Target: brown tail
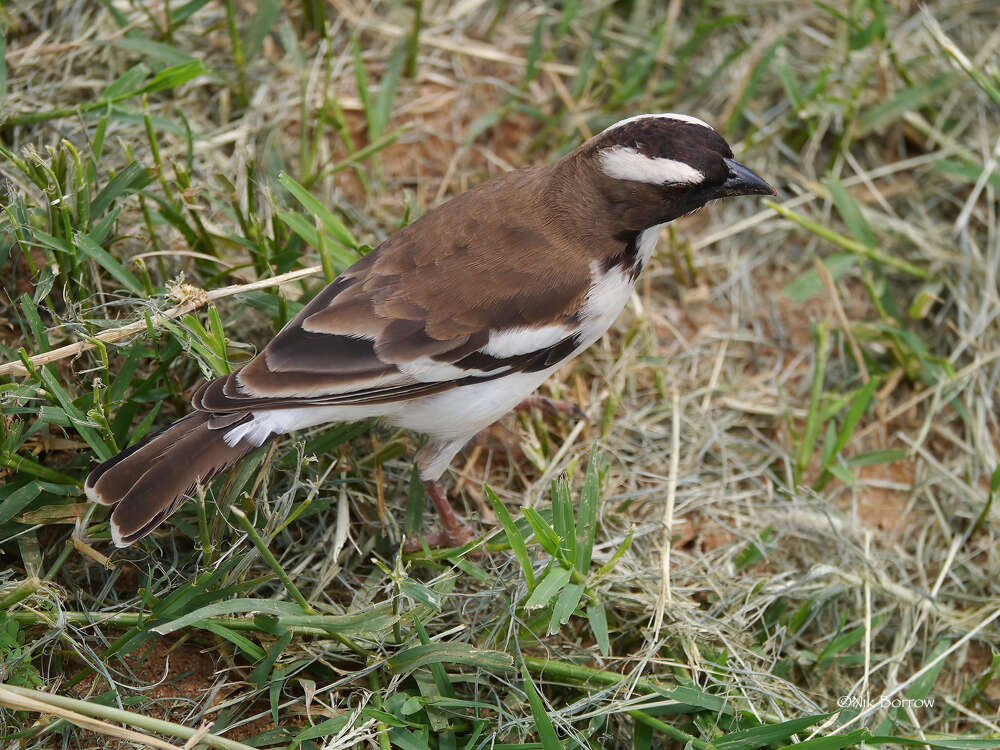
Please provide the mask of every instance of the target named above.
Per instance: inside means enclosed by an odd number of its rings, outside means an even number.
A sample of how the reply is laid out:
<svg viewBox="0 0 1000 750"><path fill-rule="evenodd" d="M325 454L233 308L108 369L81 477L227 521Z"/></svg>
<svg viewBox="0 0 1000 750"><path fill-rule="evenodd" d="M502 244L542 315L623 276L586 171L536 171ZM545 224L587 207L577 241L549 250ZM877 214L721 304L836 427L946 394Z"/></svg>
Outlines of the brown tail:
<svg viewBox="0 0 1000 750"><path fill-rule="evenodd" d="M149 533L183 504L199 483L206 484L216 475L236 463L257 446L243 440L232 447L222 439L228 429L250 418L250 414L217 414L195 411L95 467L87 478L84 487L88 499L103 504L116 506L110 520L111 537L118 548L128 546Z"/></svg>

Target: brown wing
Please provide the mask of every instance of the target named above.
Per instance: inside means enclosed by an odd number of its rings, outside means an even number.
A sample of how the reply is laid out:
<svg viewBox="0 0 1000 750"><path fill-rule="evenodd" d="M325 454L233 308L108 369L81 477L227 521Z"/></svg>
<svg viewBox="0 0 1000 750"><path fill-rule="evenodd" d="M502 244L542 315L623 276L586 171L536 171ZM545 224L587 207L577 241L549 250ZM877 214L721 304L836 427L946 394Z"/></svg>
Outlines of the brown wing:
<svg viewBox="0 0 1000 750"><path fill-rule="evenodd" d="M466 193L407 227L349 268L323 290L241 371L205 385L195 397L196 408L214 412L310 404L355 404L411 398L451 388L470 377L495 376L511 370L537 369L559 361L575 349L572 335L535 350L497 358L483 352L493 332L561 324L572 330L578 323L576 316L590 285L590 269L586 258L572 258L546 236L545 224L524 221L540 208L498 199L499 180ZM524 180L531 175L516 172L513 177Z"/></svg>

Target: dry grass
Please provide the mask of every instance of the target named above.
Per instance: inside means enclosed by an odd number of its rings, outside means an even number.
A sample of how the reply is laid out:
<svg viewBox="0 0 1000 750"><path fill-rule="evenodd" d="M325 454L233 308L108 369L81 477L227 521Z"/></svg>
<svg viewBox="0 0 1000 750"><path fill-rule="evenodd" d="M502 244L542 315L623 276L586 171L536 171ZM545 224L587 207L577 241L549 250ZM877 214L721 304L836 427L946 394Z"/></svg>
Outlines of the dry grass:
<svg viewBox="0 0 1000 750"><path fill-rule="evenodd" d="M259 618L240 632L262 655L199 627L160 637L128 618L143 611L162 624L205 604L236 597L291 599L246 536L207 501L207 547L194 503L138 548L112 554L102 517L72 490L91 464L90 440L52 412L65 407L41 376L12 377L2 391L6 491L0 488L0 602L9 606L28 648L7 647L8 673L62 695L105 700L138 713L244 740L279 727L261 746L287 746L300 727L361 708L377 709L313 746L450 746L533 741L538 717L518 673L444 661L457 696L479 705L443 708L417 699L437 694L431 672L387 669L384 659L420 643L412 620L420 619L433 641L537 658L619 674L618 683L582 689L579 676L529 668L559 735L598 747L661 746L684 739L643 734L635 708L716 747L760 747L733 734L753 726L834 712L794 737L830 737L858 730L932 743L942 735L1000 743L998 668L1000 551L994 475L1000 464L996 396L1000 376L998 148L996 69L1000 13L989 4L939 3L925 16L906 4L861 3L851 23L819 4L725 2L697 7L589 3L561 30L562 11L520 3L425 3L415 79L402 75L380 134L357 88L353 33L374 90L413 23L411 8L332 0L325 37L309 30L306 5L283 10L240 71L223 3L207 3L167 35L161 31L175 4L23 2L2 11L7 34L4 147L22 157L33 148L46 162L65 140L96 165L95 193L132 159L159 169L145 192L169 196L184 213L175 222L153 198L126 195L107 249L120 261L158 251L126 267L155 288L145 300L90 259L55 267L53 251L15 234L17 196L35 215L28 230L56 234L42 209L50 198L11 158L0 159L6 189L0 337L4 362L69 343L172 306L165 285L177 278L202 289L247 283L319 261L307 246L289 267L261 248L291 236L276 212L299 207L274 178L283 169L336 211L360 243L375 245L406 220L502 170L554 158L611 120L644 111L685 111L719 124L742 159L780 186L781 214L749 199L718 204L673 226L616 329L543 388L578 400L594 421L583 426L554 417L509 418L453 467L467 515L495 522L482 485L488 482L517 519L520 505L548 508L550 480L567 470L579 488L589 446L596 442L606 462L593 559L600 566L631 532L632 543L606 576L587 584L608 612L612 654L602 656L584 616L547 635L548 610L524 610L527 585L517 561L504 549L475 560L417 558L394 566L385 537L400 538L416 438L378 429L330 449L310 442L321 430L285 440L237 486L218 486L214 495L241 502L304 598L324 616L360 611L384 601L406 616L400 629L350 635L361 656L328 633ZM218 364L197 347L198 329L189 322L109 351L106 370L98 348L48 366L85 415L135 351L135 372L123 394L135 426L159 401L158 425L184 412L185 394ZM157 70L187 55L201 59L207 72L175 88L125 101L107 124L102 154L90 153L101 112L17 125L20 117L98 102L107 86L140 60ZM232 362L258 349L290 313L278 296L258 291L217 300ZM40 715L4 713L5 732L28 731L23 747L109 747L108 741ZM331 175L328 168L399 128L395 142ZM647 697L646 680L699 697L699 707L666 692L664 714ZM808 300L785 293L823 257L834 276L813 275ZM878 382L873 400L848 430L850 403L870 377ZM30 503L4 516L13 491L45 481ZM234 8L244 48L252 35L254 7ZM38 304L44 347L18 299L25 293ZM26 456L66 478L26 473L12 456ZM864 256L850 242L911 264L909 271ZM311 280L281 287L288 304L317 288ZM104 430L97 413L88 418L100 435L128 435L128 422ZM883 708L882 698L930 699L930 705ZM39 416L52 419L24 441L16 436ZM837 711L845 695L862 700L862 712ZM822 450L843 430L843 446L830 461ZM529 541L537 573L550 559ZM225 179L250 226L237 222ZM133 638L113 656L107 650L123 632ZM949 45L969 54L970 77ZM155 129L155 154L141 116Z"/></svg>

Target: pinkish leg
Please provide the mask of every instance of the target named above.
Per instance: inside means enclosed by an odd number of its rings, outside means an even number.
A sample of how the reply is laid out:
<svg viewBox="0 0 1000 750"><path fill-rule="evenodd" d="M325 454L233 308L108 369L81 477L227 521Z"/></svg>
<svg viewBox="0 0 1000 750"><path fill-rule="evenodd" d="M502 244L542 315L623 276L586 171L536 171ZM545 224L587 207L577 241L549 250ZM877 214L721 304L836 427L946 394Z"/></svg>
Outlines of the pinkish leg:
<svg viewBox="0 0 1000 750"><path fill-rule="evenodd" d="M455 547L459 547L467 543L477 536L473 531L455 512L441 484L437 481L423 480L422 483L439 515L441 530L425 537L426 544L432 549ZM419 551L421 547L420 537L406 540L404 551L409 552Z"/></svg>

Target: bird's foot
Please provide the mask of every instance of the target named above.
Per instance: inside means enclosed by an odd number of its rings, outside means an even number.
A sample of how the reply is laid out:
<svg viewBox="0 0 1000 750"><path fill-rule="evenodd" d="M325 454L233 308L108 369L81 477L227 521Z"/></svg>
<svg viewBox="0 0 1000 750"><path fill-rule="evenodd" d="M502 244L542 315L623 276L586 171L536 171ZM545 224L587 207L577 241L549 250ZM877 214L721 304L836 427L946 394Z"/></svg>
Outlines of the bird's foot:
<svg viewBox="0 0 1000 750"><path fill-rule="evenodd" d="M403 548L405 553L416 553L422 551L424 542L429 549L446 549L462 547L477 537L474 531L467 525L463 523L458 527L450 529L444 527L440 530L431 534L407 539Z"/></svg>
<svg viewBox="0 0 1000 750"><path fill-rule="evenodd" d="M535 408L554 414L564 414L583 421L590 421L588 416L576 402L570 400L549 398L545 396L533 395L524 399L515 407L515 411L528 411Z"/></svg>
<svg viewBox="0 0 1000 750"><path fill-rule="evenodd" d="M440 530L432 534L422 537L427 546L432 549L460 547L475 539L477 535L456 513L442 486L436 481L423 481L424 488L436 509L440 519ZM422 550L421 536L406 540L404 547L404 552L410 553Z"/></svg>

